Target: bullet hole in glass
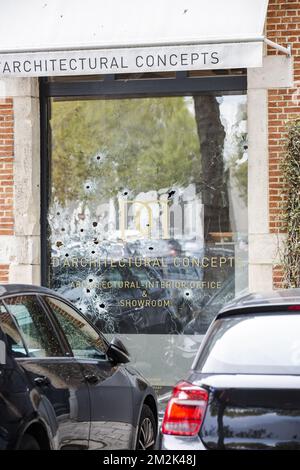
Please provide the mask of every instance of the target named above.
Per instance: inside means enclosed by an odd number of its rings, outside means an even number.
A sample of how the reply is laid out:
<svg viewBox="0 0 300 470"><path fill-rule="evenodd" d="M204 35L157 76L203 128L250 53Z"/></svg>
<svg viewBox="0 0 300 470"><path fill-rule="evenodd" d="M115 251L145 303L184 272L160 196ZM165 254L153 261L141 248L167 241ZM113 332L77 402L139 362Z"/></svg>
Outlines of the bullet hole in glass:
<svg viewBox="0 0 300 470"><path fill-rule="evenodd" d="M185 295L188 296L190 295L189 292L186 292Z"/></svg>
<svg viewBox="0 0 300 470"><path fill-rule="evenodd" d="M95 254L95 251L94 250L90 253Z"/></svg>
<svg viewBox="0 0 300 470"><path fill-rule="evenodd" d="M168 192L168 198L170 198L177 192L174 190L172 190Z"/></svg>
<svg viewBox="0 0 300 470"><path fill-rule="evenodd" d="M56 245L59 249L59 247L64 245L63 244L61 241L57 241L56 244Z"/></svg>
<svg viewBox="0 0 300 470"><path fill-rule="evenodd" d="M149 248L149 250L153 250L154 249L151 245Z"/></svg>
<svg viewBox="0 0 300 470"><path fill-rule="evenodd" d="M147 227L151 226L149 225L151 224L146 224Z"/></svg>
<svg viewBox="0 0 300 470"><path fill-rule="evenodd" d="M84 232L84 229L80 229L80 232Z"/></svg>
<svg viewBox="0 0 300 470"><path fill-rule="evenodd" d="M122 194L124 194L124 196L128 195L128 192L126 191Z"/></svg>
<svg viewBox="0 0 300 470"><path fill-rule="evenodd" d="M82 311L82 308L80 306L79 310Z"/></svg>
<svg viewBox="0 0 300 470"><path fill-rule="evenodd" d="M96 238L94 241L95 246L96 245L100 243L99 242Z"/></svg>
<svg viewBox="0 0 300 470"><path fill-rule="evenodd" d="M90 293L90 289L86 289L86 292L89 293Z"/></svg>
<svg viewBox="0 0 300 470"><path fill-rule="evenodd" d="M91 277L89 280L90 283L94 281L93 280Z"/></svg>
<svg viewBox="0 0 300 470"><path fill-rule="evenodd" d="M65 228L62 228L61 231L65 231Z"/></svg>
<svg viewBox="0 0 300 470"><path fill-rule="evenodd" d="M93 222L93 227L97 227L98 223L97 222Z"/></svg>
<svg viewBox="0 0 300 470"><path fill-rule="evenodd" d="M98 306L103 309L104 307L105 309L105 304L103 303L102 303Z"/></svg>
<svg viewBox="0 0 300 470"><path fill-rule="evenodd" d="M86 185L86 189L90 189L90 185Z"/></svg>
<svg viewBox="0 0 300 470"><path fill-rule="evenodd" d="M243 147L245 151L246 150L248 149L248 145L244 145Z"/></svg>
<svg viewBox="0 0 300 470"><path fill-rule="evenodd" d="M60 214L60 212L57 212L57 216L61 215Z"/></svg>
<svg viewBox="0 0 300 470"><path fill-rule="evenodd" d="M100 155L97 155L96 159L99 161L101 159Z"/></svg>
<svg viewBox="0 0 300 470"><path fill-rule="evenodd" d="M66 252L65 257L68 257L70 255L67 253Z"/></svg>

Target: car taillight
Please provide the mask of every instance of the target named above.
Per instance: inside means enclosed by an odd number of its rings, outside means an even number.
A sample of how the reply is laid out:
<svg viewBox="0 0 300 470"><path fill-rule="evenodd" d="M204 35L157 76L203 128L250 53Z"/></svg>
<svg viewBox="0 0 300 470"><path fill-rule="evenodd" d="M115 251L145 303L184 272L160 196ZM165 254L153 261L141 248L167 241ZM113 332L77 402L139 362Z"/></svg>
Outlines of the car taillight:
<svg viewBox="0 0 300 470"><path fill-rule="evenodd" d="M180 381L175 387L171 398L166 409L162 425L162 433L164 434L184 436L193 436L199 433L204 417L208 401L208 393L205 389L184 381Z"/></svg>
<svg viewBox="0 0 300 470"><path fill-rule="evenodd" d="M295 311L300 311L300 305L290 305L292 306L288 306L288 310Z"/></svg>

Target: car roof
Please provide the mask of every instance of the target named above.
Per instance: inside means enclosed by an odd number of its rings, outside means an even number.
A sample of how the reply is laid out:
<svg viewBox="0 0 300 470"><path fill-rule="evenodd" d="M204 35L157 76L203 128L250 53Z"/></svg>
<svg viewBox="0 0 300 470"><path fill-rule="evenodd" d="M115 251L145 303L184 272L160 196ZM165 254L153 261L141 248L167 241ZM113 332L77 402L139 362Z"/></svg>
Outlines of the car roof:
<svg viewBox="0 0 300 470"><path fill-rule="evenodd" d="M219 315L223 316L223 314L230 314L230 312L235 313L244 309L248 312L250 308L255 308L255 311L260 308L269 308L273 306L278 307L282 307L290 305L300 305L300 288L296 288L294 289L281 289L264 293L262 292L251 293L243 295L234 299L220 310Z"/></svg>
<svg viewBox="0 0 300 470"><path fill-rule="evenodd" d="M53 294L57 295L54 291L49 289L45 287L35 285L25 284L0 284L0 299L8 295L22 294L26 292L27 293L36 293Z"/></svg>

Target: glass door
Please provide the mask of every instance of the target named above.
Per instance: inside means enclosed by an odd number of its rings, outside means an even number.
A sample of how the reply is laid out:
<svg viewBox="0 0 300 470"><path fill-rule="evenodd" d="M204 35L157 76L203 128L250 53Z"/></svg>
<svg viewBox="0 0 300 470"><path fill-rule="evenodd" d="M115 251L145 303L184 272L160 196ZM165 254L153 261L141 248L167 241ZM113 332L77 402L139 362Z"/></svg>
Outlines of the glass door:
<svg viewBox="0 0 300 470"><path fill-rule="evenodd" d="M134 365L146 376L162 395L188 371L209 324L223 304L245 289L248 285L247 161L246 95L205 95L197 96L157 97L118 99L51 99L51 151L50 202L48 214L48 285L70 300L109 337L119 334L131 353Z"/></svg>

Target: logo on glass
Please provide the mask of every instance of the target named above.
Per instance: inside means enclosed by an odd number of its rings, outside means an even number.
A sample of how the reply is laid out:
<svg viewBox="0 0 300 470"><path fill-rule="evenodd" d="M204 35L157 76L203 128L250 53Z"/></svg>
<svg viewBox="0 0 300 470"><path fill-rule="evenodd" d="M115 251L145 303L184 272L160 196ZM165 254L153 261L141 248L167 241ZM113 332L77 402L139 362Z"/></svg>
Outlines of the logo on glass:
<svg viewBox="0 0 300 470"><path fill-rule="evenodd" d="M169 197L170 193L159 199L132 200L122 199L118 199L118 205L120 236L124 241L132 238L159 239L167 239L174 238L178 239L193 238L200 241L203 236L203 229L204 207L197 197L186 199Z"/></svg>

